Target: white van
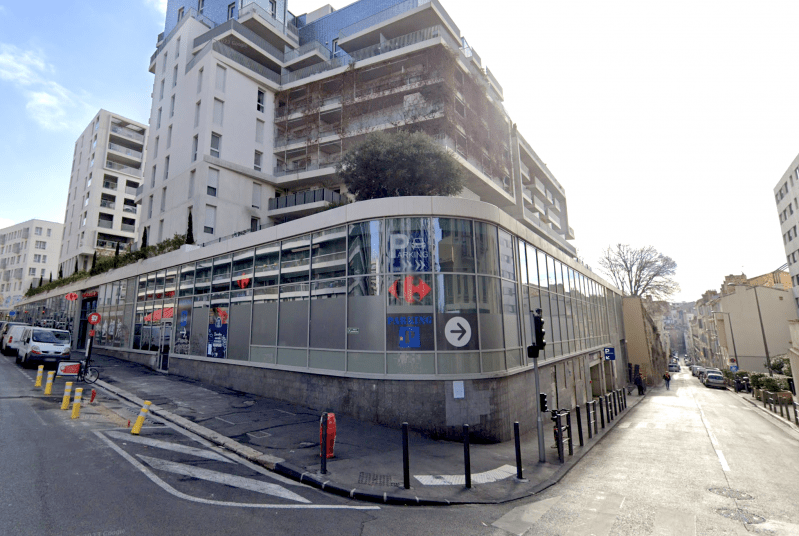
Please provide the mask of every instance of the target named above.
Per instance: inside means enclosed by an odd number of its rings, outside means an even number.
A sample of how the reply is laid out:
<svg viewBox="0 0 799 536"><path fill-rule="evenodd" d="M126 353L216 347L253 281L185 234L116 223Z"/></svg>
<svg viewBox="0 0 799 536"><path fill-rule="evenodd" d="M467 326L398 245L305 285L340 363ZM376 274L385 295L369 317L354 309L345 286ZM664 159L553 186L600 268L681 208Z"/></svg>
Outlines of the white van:
<svg viewBox="0 0 799 536"><path fill-rule="evenodd" d="M4 354L11 356L18 356L18 351L20 347L23 333L26 328L31 327L23 324L18 324L16 325L12 325L8 330L4 338L5 343L4 348Z"/></svg>
<svg viewBox="0 0 799 536"><path fill-rule="evenodd" d="M4 355L15 355L10 347L8 347L8 338L10 334L11 329L15 326L21 326L26 327L30 325L23 322L6 322L3 326L2 331L0 331L0 352Z"/></svg>
<svg viewBox="0 0 799 536"><path fill-rule="evenodd" d="M68 331L48 328L26 327L22 333L16 361L26 367L31 366L35 363L52 363L57 366L60 361L70 359L71 347L71 336Z"/></svg>

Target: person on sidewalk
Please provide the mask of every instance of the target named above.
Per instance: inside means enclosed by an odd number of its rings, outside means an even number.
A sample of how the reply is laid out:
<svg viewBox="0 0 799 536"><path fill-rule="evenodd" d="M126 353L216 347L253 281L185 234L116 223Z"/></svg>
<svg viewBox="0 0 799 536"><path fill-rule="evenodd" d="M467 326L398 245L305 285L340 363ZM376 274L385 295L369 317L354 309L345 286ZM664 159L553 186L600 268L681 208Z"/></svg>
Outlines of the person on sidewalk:
<svg viewBox="0 0 799 536"><path fill-rule="evenodd" d="M638 389L638 395L641 396L644 394L643 380L640 374L640 373L635 376L634 381L634 382Z"/></svg>
<svg viewBox="0 0 799 536"><path fill-rule="evenodd" d="M663 376L664 381L665 379L666 389L669 390L670 380L671 378L669 372L667 371Z"/></svg>

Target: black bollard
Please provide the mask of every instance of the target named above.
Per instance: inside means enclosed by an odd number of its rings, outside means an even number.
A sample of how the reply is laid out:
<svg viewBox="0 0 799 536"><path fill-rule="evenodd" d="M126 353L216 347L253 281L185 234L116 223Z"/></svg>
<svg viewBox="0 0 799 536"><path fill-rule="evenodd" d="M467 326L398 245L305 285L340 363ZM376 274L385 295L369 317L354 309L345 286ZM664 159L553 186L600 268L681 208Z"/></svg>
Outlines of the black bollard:
<svg viewBox="0 0 799 536"><path fill-rule="evenodd" d="M564 454L563 436L562 417L559 411L556 415L556 436L557 446L559 461L561 464L565 463Z"/></svg>
<svg viewBox="0 0 799 536"><path fill-rule="evenodd" d="M326 412L322 414L322 430L321 453L321 474L327 474L327 451L328 425L328 413Z"/></svg>
<svg viewBox="0 0 799 536"><path fill-rule="evenodd" d="M604 409L602 401L602 400L601 396L598 400L599 412L600 412L601 426L604 430L605 426L605 422Z"/></svg>
<svg viewBox="0 0 799 536"><path fill-rule="evenodd" d="M523 474L521 453L520 440L520 432L519 421L514 422L514 428L515 448L517 471L517 478L522 481L523 478Z"/></svg>
<svg viewBox="0 0 799 536"><path fill-rule="evenodd" d="M588 436L590 440L593 437L592 422L591 402L586 402L586 420L587 422ZM595 421L595 414L594 419Z"/></svg>
<svg viewBox="0 0 799 536"><path fill-rule="evenodd" d="M465 481L465 485L467 489L472 487L471 484L470 452L469 435L469 427L468 423L463 425L464 443L464 459Z"/></svg>
<svg viewBox="0 0 799 536"><path fill-rule="evenodd" d="M402 432L403 454L403 469L404 489L410 489L409 452L408 427L408 423L404 422L402 425Z"/></svg>
<svg viewBox="0 0 799 536"><path fill-rule="evenodd" d="M572 456L573 454L573 443L572 439L573 435L572 432L571 413L567 411L566 415L567 423L566 429L567 427L568 435L569 455Z"/></svg>
<svg viewBox="0 0 799 536"><path fill-rule="evenodd" d="M575 408L577 424L578 428L578 436L580 447L584 446L583 432L581 414L581 410L578 404Z"/></svg>

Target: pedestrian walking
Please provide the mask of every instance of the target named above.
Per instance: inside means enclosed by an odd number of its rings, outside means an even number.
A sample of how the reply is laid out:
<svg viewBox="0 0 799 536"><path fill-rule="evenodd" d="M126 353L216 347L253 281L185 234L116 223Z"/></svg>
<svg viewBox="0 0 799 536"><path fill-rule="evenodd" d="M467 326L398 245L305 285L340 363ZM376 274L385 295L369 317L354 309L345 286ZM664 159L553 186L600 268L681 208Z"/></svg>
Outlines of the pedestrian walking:
<svg viewBox="0 0 799 536"><path fill-rule="evenodd" d="M640 374L636 374L635 379L634 377L634 382L638 389L638 395L641 396L644 394L643 380Z"/></svg>
<svg viewBox="0 0 799 536"><path fill-rule="evenodd" d="M671 378L669 372L667 371L663 376L664 381L665 379L666 389L669 390L670 380Z"/></svg>

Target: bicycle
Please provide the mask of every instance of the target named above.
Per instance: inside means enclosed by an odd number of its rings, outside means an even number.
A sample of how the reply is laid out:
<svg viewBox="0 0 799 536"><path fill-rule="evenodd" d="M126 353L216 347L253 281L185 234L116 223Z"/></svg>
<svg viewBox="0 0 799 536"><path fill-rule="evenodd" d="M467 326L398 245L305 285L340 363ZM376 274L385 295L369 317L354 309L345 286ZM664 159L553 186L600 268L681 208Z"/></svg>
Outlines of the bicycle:
<svg viewBox="0 0 799 536"><path fill-rule="evenodd" d="M76 380L81 381L88 384L92 384L98 380L99 376L99 372L97 368L89 366L90 359L82 361L78 361L80 365Z"/></svg>

